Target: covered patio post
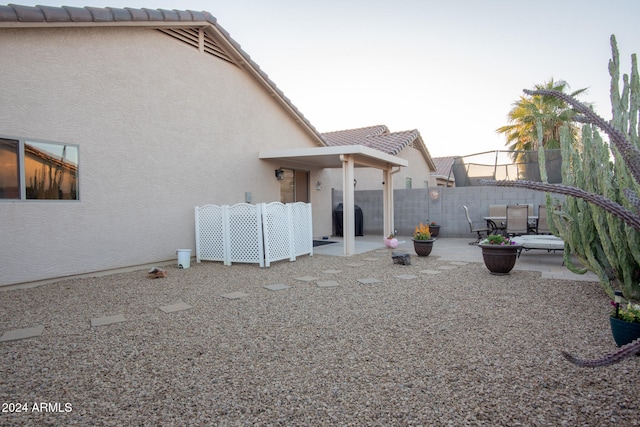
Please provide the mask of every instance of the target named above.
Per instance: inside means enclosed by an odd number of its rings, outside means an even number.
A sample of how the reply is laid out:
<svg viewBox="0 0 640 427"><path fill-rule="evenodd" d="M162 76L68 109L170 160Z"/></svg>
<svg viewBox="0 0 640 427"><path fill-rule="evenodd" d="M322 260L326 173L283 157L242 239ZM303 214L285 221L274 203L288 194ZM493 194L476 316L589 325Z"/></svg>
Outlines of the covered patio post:
<svg viewBox="0 0 640 427"><path fill-rule="evenodd" d="M341 155L341 157L343 164L342 170L343 174L343 231L344 253L346 255L352 255L355 251L355 210L354 205L355 201L354 190L354 160L353 156L349 154Z"/></svg>
<svg viewBox="0 0 640 427"><path fill-rule="evenodd" d="M393 179L392 166L387 164L387 167L383 169L383 227L384 239L394 232L394 215L393 192Z"/></svg>

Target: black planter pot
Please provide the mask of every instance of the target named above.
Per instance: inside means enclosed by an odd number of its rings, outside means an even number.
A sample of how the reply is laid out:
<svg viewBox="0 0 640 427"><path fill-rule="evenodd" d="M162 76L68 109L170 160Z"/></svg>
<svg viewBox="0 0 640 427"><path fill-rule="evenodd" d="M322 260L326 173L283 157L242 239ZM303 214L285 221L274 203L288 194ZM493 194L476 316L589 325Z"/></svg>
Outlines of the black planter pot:
<svg viewBox="0 0 640 427"><path fill-rule="evenodd" d="M479 244L478 246L482 248L482 252L485 265L491 274L500 275L506 275L512 270L516 263L518 252L521 249L521 245L503 245Z"/></svg>
<svg viewBox="0 0 640 427"><path fill-rule="evenodd" d="M429 226L429 230L430 232L432 237L438 237L439 235L440 227L442 226L438 225L431 225Z"/></svg>
<svg viewBox="0 0 640 427"><path fill-rule="evenodd" d="M414 249L417 255L420 256L427 256L432 252L434 239L426 240L418 240L412 239L414 243Z"/></svg>
<svg viewBox="0 0 640 427"><path fill-rule="evenodd" d="M610 322L612 334L615 341L618 347L620 347L632 342L640 337L640 323L633 323L618 319L614 317L610 317Z"/></svg>

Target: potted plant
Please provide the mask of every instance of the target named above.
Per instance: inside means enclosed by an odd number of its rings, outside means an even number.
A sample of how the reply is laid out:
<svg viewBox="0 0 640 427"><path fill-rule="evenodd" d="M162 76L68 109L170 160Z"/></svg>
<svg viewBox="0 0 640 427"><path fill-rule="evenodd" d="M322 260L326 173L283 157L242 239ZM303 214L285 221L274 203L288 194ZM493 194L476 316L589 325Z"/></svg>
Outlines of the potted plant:
<svg viewBox="0 0 640 427"><path fill-rule="evenodd" d="M485 265L491 274L500 275L506 275L512 270L515 265L519 250L523 247L516 242L516 241L502 235L490 235L477 245L482 249L483 258Z"/></svg>
<svg viewBox="0 0 640 427"><path fill-rule="evenodd" d="M429 226L421 223L415 229L413 237L414 249L418 256L428 256L431 252L433 248L433 241Z"/></svg>
<svg viewBox="0 0 640 427"><path fill-rule="evenodd" d="M384 243L387 248L389 248L393 249L397 248L399 243L397 239L397 237L396 239L393 233L388 236L388 237L384 239Z"/></svg>
<svg viewBox="0 0 640 427"><path fill-rule="evenodd" d="M440 227L442 227L435 222L436 221L431 221L430 223L427 221L429 224L429 228L432 238L438 237L439 235Z"/></svg>
<svg viewBox="0 0 640 427"><path fill-rule="evenodd" d="M622 292L616 290L616 300L610 303L614 306L614 310L610 317L610 324L613 337L618 347L621 347L632 342L640 337L640 305L629 302L625 305L621 305L621 300Z"/></svg>

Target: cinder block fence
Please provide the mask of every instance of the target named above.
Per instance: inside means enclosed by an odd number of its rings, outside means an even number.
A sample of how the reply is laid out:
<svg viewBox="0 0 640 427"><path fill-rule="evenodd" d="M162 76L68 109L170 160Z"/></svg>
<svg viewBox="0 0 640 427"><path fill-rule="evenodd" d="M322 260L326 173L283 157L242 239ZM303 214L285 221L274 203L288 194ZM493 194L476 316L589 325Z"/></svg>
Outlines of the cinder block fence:
<svg viewBox="0 0 640 427"><path fill-rule="evenodd" d="M468 207L472 221L479 225L483 223L482 217L489 215L489 204L533 204L536 215L539 204L546 204L545 193L525 189L482 186L453 188L433 187L424 189L394 190L394 226L400 236L411 236L415 228L420 222L433 221L441 225L440 237L472 237L464 214L463 205ZM383 207L382 190L364 190L355 192L355 204L362 209L364 235L383 235ZM333 210L342 200L342 191L333 189L332 194L332 202ZM563 200L562 196L552 194L552 199Z"/></svg>

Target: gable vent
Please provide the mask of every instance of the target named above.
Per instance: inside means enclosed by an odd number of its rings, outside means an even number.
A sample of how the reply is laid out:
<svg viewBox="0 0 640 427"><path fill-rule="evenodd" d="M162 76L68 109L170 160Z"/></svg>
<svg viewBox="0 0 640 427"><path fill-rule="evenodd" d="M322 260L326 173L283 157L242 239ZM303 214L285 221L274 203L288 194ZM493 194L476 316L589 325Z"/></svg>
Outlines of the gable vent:
<svg viewBox="0 0 640 427"><path fill-rule="evenodd" d="M159 29L159 31L187 44L203 52L214 56L235 65L238 65L236 63L214 39L201 28L178 28L174 29Z"/></svg>

